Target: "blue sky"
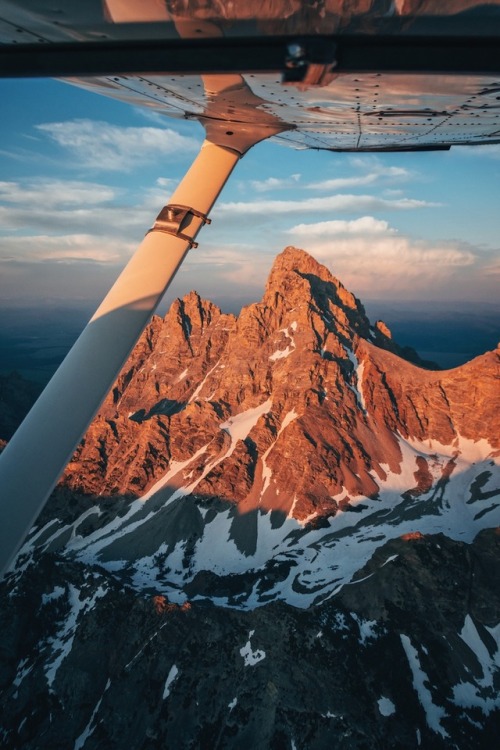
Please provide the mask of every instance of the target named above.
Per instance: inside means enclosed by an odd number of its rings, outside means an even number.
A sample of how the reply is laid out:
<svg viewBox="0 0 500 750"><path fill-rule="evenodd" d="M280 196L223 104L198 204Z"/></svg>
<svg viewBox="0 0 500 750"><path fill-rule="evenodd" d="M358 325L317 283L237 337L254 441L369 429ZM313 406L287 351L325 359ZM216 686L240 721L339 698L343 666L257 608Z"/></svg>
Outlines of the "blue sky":
<svg viewBox="0 0 500 750"><path fill-rule="evenodd" d="M237 166L212 214L213 223L199 234L200 248L190 253L168 296L179 296L193 288L227 308L259 298L274 256L287 245L302 247L324 263L360 299L496 302L500 276L500 147L453 149L449 152L375 155L296 151L267 141L254 147ZM191 163L203 138L202 128L195 123L164 118L57 81L1 81L2 105L0 159L0 303L4 306L95 305L104 295Z"/></svg>

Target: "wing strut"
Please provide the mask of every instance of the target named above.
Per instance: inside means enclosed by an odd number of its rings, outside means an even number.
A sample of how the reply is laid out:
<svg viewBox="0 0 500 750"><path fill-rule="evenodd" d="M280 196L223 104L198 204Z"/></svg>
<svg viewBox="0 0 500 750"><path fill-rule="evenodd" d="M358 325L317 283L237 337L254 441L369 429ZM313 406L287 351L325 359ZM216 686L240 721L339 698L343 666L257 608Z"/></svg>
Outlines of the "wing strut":
<svg viewBox="0 0 500 750"><path fill-rule="evenodd" d="M243 151L217 145L206 140L194 162L151 231L147 235L0 457L0 577L9 566L70 458L164 294L190 247L195 245L194 239ZM263 136L260 132L253 141L261 140Z"/></svg>

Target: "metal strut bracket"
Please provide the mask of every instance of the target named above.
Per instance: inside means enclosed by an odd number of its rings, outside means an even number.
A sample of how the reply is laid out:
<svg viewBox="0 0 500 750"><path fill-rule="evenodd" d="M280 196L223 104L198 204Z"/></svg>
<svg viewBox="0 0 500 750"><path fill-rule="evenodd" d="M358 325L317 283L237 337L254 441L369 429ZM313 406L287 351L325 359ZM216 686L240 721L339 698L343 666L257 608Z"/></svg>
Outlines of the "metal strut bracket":
<svg viewBox="0 0 500 750"><path fill-rule="evenodd" d="M191 248L197 248L198 244L190 237L184 234L180 231L187 219L193 216L201 219L204 224L210 224L211 220L206 215L195 209L183 205L171 204L167 204L161 211L157 217L153 227L149 232L158 231L173 235L188 242Z"/></svg>

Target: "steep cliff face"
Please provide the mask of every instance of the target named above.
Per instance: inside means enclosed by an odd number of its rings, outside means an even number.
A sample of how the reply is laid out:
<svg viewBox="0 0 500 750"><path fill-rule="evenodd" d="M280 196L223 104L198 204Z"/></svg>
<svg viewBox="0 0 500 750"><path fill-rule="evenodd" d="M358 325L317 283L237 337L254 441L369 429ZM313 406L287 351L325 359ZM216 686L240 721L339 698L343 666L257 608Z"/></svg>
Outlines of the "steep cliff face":
<svg viewBox="0 0 500 750"><path fill-rule="evenodd" d="M5 656L1 673L9 719L3 724L6 747L56 747L48 715L60 720L64 747L122 747L127 736L136 748L331 748L333 732L341 748L405 747L490 749L498 719L500 594L498 568L500 417L500 351L490 352L453 371L434 371L408 362L383 322L371 325L360 302L306 252L288 247L275 261L261 302L245 307L237 319L192 293L174 303L164 320L155 317L132 354L19 555L16 568L4 586ZM42 708L28 717L34 694ZM200 674L211 675L213 690ZM34 629L30 610L38 612Z"/></svg>
<svg viewBox="0 0 500 750"><path fill-rule="evenodd" d="M164 320L154 319L128 362L65 475L65 483L73 489L95 494L144 494L174 464L186 461L203 448L196 461L203 469L196 478L196 491L250 508L279 509L301 520L314 514L327 516L354 497L375 495L386 477L385 463L396 474L402 462L400 438L450 445L449 456L461 455L463 440L489 439L492 448L498 448L499 432L498 352L488 354L455 371L433 372L403 362L386 326L371 326L359 301L321 265L303 251L288 247L275 261L262 302L244 308L237 320L193 293L175 303Z"/></svg>

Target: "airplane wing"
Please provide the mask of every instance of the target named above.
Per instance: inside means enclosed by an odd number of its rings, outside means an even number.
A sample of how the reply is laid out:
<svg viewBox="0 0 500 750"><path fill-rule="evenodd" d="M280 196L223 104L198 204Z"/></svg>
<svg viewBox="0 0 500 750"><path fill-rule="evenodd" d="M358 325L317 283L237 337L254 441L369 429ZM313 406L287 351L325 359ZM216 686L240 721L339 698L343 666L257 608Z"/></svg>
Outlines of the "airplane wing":
<svg viewBox="0 0 500 750"><path fill-rule="evenodd" d="M489 2L475 0L321 0L315 3L296 0L239 0L107 0L82 3L70 0L61 5L43 0L0 0L0 76L61 76L78 85L177 118L209 121L259 123L271 117L287 126L274 138L291 147L344 151L427 150L448 148L452 145L500 142L500 0ZM214 94L201 76L241 75L253 98L246 101L230 90Z"/></svg>

